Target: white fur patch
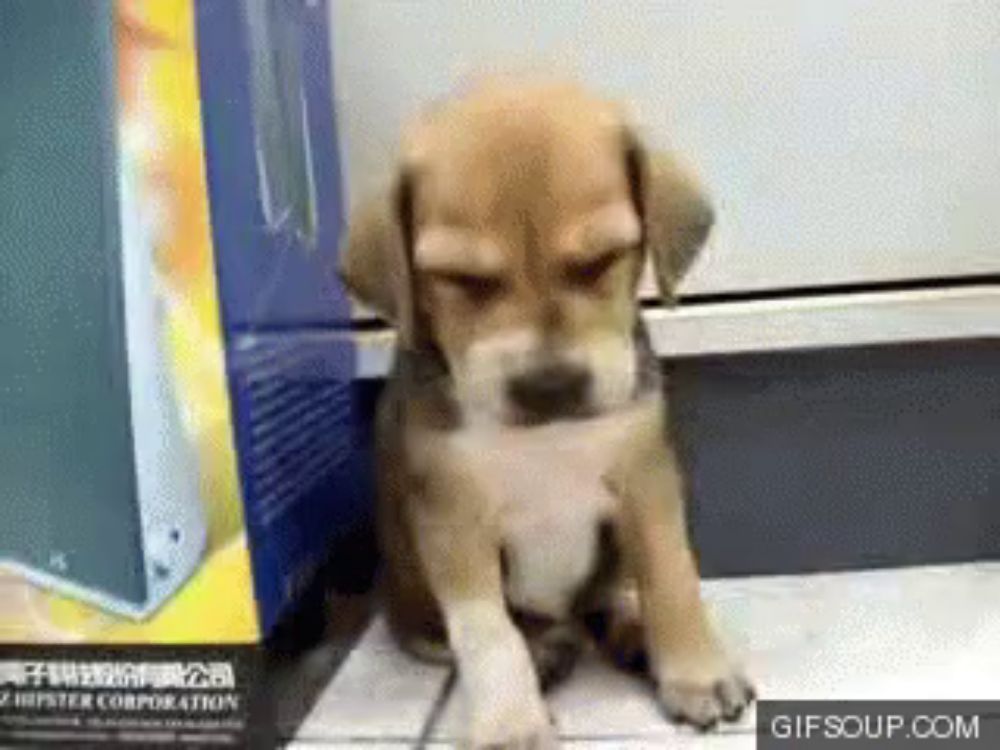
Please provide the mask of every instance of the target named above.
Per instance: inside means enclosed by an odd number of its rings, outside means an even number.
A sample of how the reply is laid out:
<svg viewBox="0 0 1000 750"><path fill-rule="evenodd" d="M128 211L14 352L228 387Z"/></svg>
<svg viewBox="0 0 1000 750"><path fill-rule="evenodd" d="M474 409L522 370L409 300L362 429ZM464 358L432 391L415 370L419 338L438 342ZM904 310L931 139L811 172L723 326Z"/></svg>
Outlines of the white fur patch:
<svg viewBox="0 0 1000 750"><path fill-rule="evenodd" d="M593 401L598 408L615 408L627 403L634 393L638 375L636 367L635 347L632 339L610 334L597 334L585 338L568 352L570 360L586 368L593 376Z"/></svg>
<svg viewBox="0 0 1000 750"><path fill-rule="evenodd" d="M457 431L450 439L478 476L495 503L491 510L508 552L509 572L506 591L511 603L540 614L560 617L566 614L573 596L594 568L598 523L616 513L617 501L606 488L602 479L642 411L638 406L589 420L560 422L532 428L472 427Z"/></svg>
<svg viewBox="0 0 1000 750"><path fill-rule="evenodd" d="M539 691L537 679L525 643L502 607L490 600L451 601L445 608L450 641L458 662L464 707L471 742L476 746L498 744L513 738L527 738L545 731L548 726L547 716Z"/></svg>
<svg viewBox="0 0 1000 750"><path fill-rule="evenodd" d="M529 328L522 328L491 336L476 342L469 350L462 366L455 369L456 394L466 418L485 423L497 423L502 420L506 408L504 383L509 376L522 371L529 365L538 348L538 335Z"/></svg>

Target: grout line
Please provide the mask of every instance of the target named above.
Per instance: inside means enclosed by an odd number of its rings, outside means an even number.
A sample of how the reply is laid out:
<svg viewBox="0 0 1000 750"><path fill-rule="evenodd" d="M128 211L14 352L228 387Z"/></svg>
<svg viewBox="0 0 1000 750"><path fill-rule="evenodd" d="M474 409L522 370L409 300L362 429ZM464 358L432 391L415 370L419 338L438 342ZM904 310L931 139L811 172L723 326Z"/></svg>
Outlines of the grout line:
<svg viewBox="0 0 1000 750"><path fill-rule="evenodd" d="M454 665L449 668L448 676L442 685L431 707L420 734L414 746L414 750L425 750L437 725L457 682L457 669Z"/></svg>

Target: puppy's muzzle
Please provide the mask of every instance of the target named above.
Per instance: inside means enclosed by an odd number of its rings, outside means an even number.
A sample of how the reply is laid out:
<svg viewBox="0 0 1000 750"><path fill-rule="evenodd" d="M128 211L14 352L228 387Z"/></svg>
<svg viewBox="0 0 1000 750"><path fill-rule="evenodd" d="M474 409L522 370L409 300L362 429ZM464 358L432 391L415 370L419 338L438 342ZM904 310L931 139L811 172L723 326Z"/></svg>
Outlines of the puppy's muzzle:
<svg viewBox="0 0 1000 750"><path fill-rule="evenodd" d="M532 369L509 378L506 387L508 400L517 411L520 420L528 424L536 424L562 418L583 417L591 412L592 375L586 368L568 364L549 364Z"/></svg>

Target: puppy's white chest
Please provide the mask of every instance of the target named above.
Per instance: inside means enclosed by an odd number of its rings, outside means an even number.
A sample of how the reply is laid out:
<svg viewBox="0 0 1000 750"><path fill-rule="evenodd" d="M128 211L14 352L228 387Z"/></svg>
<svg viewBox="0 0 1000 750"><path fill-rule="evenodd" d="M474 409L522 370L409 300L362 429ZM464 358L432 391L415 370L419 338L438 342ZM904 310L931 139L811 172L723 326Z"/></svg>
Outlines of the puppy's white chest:
<svg viewBox="0 0 1000 750"><path fill-rule="evenodd" d="M492 502L491 511L503 539L508 564L507 595L512 604L534 612L559 617L565 615L575 594L593 570L596 561L598 525L616 512L617 502L606 487L603 479L628 432L627 418L615 415L593 420L561 423L528 429L472 429L456 434L457 444Z"/></svg>

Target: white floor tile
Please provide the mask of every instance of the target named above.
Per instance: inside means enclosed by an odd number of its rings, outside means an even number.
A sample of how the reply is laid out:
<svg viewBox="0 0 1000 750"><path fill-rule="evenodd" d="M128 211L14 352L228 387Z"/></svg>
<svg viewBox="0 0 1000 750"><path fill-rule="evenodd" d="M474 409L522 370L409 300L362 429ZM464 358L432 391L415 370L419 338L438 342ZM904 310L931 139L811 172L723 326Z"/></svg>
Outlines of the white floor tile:
<svg viewBox="0 0 1000 750"><path fill-rule="evenodd" d="M759 683L761 695L770 698L1000 698L1000 685L993 676L1000 667L1000 564L975 565L709 582L705 590L722 628Z"/></svg>
<svg viewBox="0 0 1000 750"><path fill-rule="evenodd" d="M372 741L383 740L390 746L397 741L409 741L420 735L426 717L446 678L446 669L415 661L400 652L391 638L383 620L377 618L346 661L301 727L299 735L305 742L340 741L355 738L366 741L365 747L374 747Z"/></svg>
<svg viewBox="0 0 1000 750"><path fill-rule="evenodd" d="M1000 563L868 572L708 581L703 588L724 638L744 660L763 698L1000 698L1000 585ZM323 738L335 743L354 737L369 740L361 745L325 745L321 747L375 747L370 740L416 738L444 679L444 670L415 663L397 652L381 623L376 622L325 694L303 728L304 750ZM585 660L568 683L549 697L566 748L640 750L667 747L735 750L753 747L752 714L725 734L702 736L669 726L660 715L647 687L609 668L595 658ZM439 722L434 737L444 741L455 737L455 701L450 702ZM403 746L387 742L386 750Z"/></svg>

